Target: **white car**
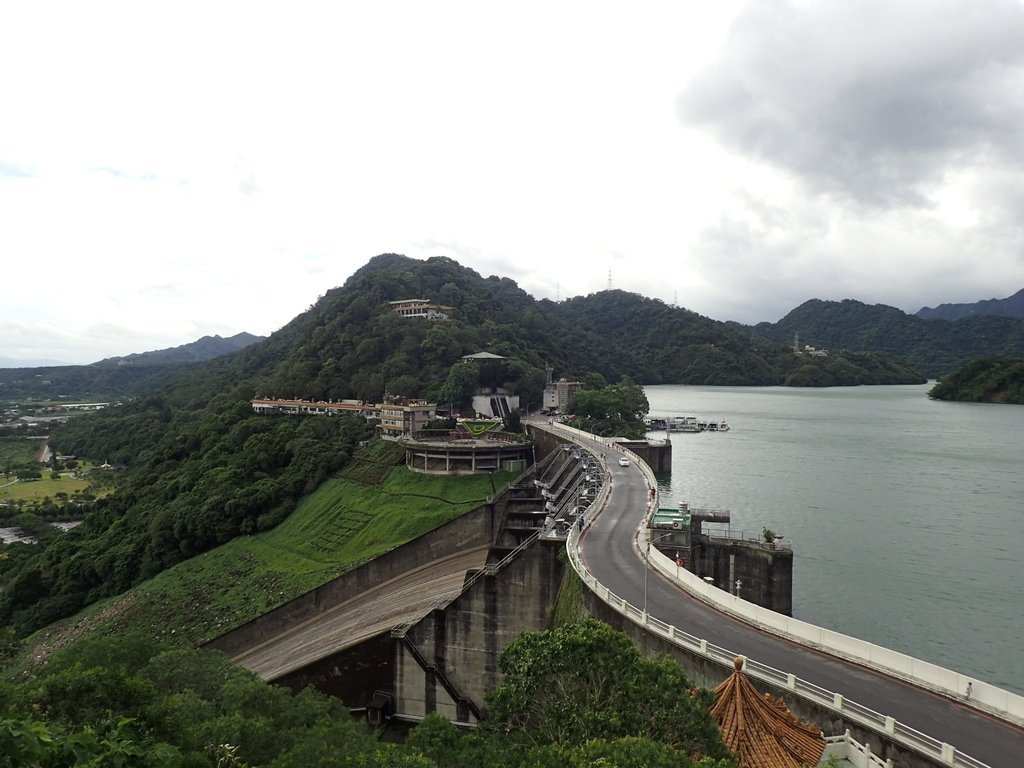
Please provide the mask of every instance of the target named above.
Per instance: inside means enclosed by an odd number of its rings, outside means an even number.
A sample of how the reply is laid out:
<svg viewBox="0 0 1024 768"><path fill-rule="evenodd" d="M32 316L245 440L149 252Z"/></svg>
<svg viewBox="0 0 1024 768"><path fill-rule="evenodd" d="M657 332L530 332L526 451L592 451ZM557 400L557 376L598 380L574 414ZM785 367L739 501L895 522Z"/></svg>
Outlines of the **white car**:
<svg viewBox="0 0 1024 768"><path fill-rule="evenodd" d="M626 467L630 466L630 463L628 459L624 458L619 458L618 462L620 466L625 467Z"/></svg>

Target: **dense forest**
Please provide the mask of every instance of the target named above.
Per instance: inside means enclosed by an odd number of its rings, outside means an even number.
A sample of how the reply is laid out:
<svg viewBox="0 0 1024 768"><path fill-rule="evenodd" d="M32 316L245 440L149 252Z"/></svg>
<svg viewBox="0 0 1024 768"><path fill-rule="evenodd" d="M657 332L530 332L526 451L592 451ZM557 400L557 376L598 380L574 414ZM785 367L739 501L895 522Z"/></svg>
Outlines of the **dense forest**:
<svg viewBox="0 0 1024 768"><path fill-rule="evenodd" d="M974 361L942 377L929 392L929 397L939 400L1015 404L1024 404L1024 359L995 357Z"/></svg>

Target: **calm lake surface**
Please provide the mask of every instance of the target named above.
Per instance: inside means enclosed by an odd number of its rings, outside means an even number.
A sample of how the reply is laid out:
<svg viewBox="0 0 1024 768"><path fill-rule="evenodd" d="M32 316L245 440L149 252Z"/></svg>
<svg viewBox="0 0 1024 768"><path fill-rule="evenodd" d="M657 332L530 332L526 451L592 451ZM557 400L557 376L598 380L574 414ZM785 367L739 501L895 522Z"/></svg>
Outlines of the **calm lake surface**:
<svg viewBox="0 0 1024 768"><path fill-rule="evenodd" d="M943 403L927 399L928 385L815 389L646 386L651 416L697 416L703 420L727 420L732 430L724 433L672 433L673 471L660 481L663 508L687 501L691 506L728 509L732 515L732 528L758 533L766 526L792 540L794 549L793 614L798 618L921 658L1024 694L1024 585L1021 572L1024 530L1024 406Z"/></svg>

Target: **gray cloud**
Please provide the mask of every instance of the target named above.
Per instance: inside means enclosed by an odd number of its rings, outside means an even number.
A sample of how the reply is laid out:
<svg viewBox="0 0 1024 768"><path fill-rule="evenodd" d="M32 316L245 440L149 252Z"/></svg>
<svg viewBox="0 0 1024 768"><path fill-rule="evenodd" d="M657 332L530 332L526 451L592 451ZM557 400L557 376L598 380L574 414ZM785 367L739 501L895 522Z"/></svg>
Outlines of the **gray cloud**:
<svg viewBox="0 0 1024 768"><path fill-rule="evenodd" d="M688 125L708 127L724 146L797 175L812 191L849 199L871 207L925 206L947 173L1019 162L1024 152L1020 128L1024 121L1024 6L1014 0L952 0L892 3L887 0L806 4L783 0L761 0L750 5L736 21L717 61L687 85L678 102L679 117Z"/></svg>

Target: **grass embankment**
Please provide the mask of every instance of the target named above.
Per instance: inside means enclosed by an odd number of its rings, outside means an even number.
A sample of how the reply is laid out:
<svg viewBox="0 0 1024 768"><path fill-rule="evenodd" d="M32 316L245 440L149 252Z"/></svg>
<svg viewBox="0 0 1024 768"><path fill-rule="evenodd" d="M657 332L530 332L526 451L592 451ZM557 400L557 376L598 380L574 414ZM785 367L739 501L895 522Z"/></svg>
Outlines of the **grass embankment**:
<svg viewBox="0 0 1024 768"><path fill-rule="evenodd" d="M306 498L287 519L271 531L241 538L177 565L119 597L91 607L73 618L35 634L30 640L32 656L44 656L87 632L141 631L150 636L198 645L334 578L368 560L417 537L481 505L493 493L490 476L439 477L414 474L403 467L391 467L382 483L367 487L343 478L331 479ZM515 477L513 473L496 473L492 481L498 489Z"/></svg>

